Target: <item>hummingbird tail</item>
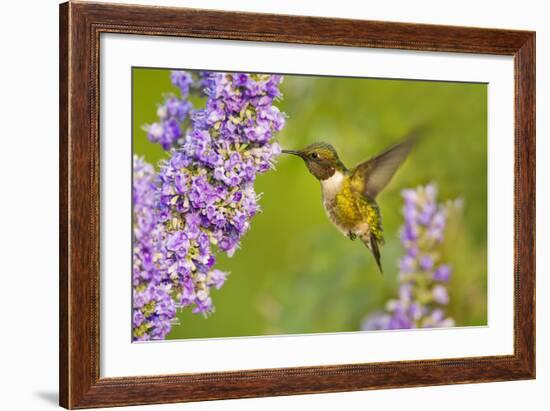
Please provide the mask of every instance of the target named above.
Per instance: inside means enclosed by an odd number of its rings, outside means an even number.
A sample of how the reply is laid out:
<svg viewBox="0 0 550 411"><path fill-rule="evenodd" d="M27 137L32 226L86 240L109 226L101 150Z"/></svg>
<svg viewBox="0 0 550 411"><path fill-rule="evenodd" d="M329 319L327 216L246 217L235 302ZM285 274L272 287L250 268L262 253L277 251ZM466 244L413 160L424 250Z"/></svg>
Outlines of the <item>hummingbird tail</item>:
<svg viewBox="0 0 550 411"><path fill-rule="evenodd" d="M380 253L378 240L374 234L370 232L367 236L362 238L362 240L367 247L372 253L379 269L381 275L382 273L383 275L383 269L381 263L381 257Z"/></svg>

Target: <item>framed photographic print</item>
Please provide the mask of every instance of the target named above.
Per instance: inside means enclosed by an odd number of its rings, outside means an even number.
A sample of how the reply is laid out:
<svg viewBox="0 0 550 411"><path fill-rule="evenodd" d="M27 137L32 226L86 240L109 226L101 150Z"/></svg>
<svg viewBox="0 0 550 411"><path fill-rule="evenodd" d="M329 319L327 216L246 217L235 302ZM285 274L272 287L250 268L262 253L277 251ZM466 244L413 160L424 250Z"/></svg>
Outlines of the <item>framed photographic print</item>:
<svg viewBox="0 0 550 411"><path fill-rule="evenodd" d="M69 409L525 379L535 378L535 36L534 32L139 6L71 2L60 5L60 404Z"/></svg>

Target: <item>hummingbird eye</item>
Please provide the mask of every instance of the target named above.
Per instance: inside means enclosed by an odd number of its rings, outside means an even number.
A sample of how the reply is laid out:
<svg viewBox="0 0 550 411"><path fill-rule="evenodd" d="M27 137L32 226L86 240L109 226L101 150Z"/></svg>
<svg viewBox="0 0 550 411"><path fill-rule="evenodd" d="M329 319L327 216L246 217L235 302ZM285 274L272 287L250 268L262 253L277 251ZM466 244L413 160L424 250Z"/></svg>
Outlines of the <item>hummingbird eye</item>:
<svg viewBox="0 0 550 411"><path fill-rule="evenodd" d="M315 159L319 158L319 154L316 152L314 152L310 154L310 158Z"/></svg>

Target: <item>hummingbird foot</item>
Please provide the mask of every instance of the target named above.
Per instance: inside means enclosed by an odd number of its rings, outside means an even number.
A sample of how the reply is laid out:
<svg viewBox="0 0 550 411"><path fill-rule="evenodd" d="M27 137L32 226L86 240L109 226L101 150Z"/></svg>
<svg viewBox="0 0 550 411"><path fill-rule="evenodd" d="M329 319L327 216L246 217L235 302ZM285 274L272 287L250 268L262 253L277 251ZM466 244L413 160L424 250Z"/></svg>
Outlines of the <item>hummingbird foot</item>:
<svg viewBox="0 0 550 411"><path fill-rule="evenodd" d="M350 231L349 230L348 235L349 239L353 241L357 238L357 235L354 233Z"/></svg>

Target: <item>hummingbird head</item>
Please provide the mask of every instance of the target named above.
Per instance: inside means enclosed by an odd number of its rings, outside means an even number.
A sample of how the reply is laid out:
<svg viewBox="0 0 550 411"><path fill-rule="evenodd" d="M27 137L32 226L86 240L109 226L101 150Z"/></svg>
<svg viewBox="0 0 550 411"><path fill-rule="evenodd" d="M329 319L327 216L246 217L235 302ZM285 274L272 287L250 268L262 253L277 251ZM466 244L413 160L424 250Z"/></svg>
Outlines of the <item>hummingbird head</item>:
<svg viewBox="0 0 550 411"><path fill-rule="evenodd" d="M310 173L319 180L325 180L331 177L337 170L341 171L345 170L345 166L340 160L336 151L332 145L322 142L316 142L300 150L282 150L283 153L292 154L301 157L304 161Z"/></svg>

